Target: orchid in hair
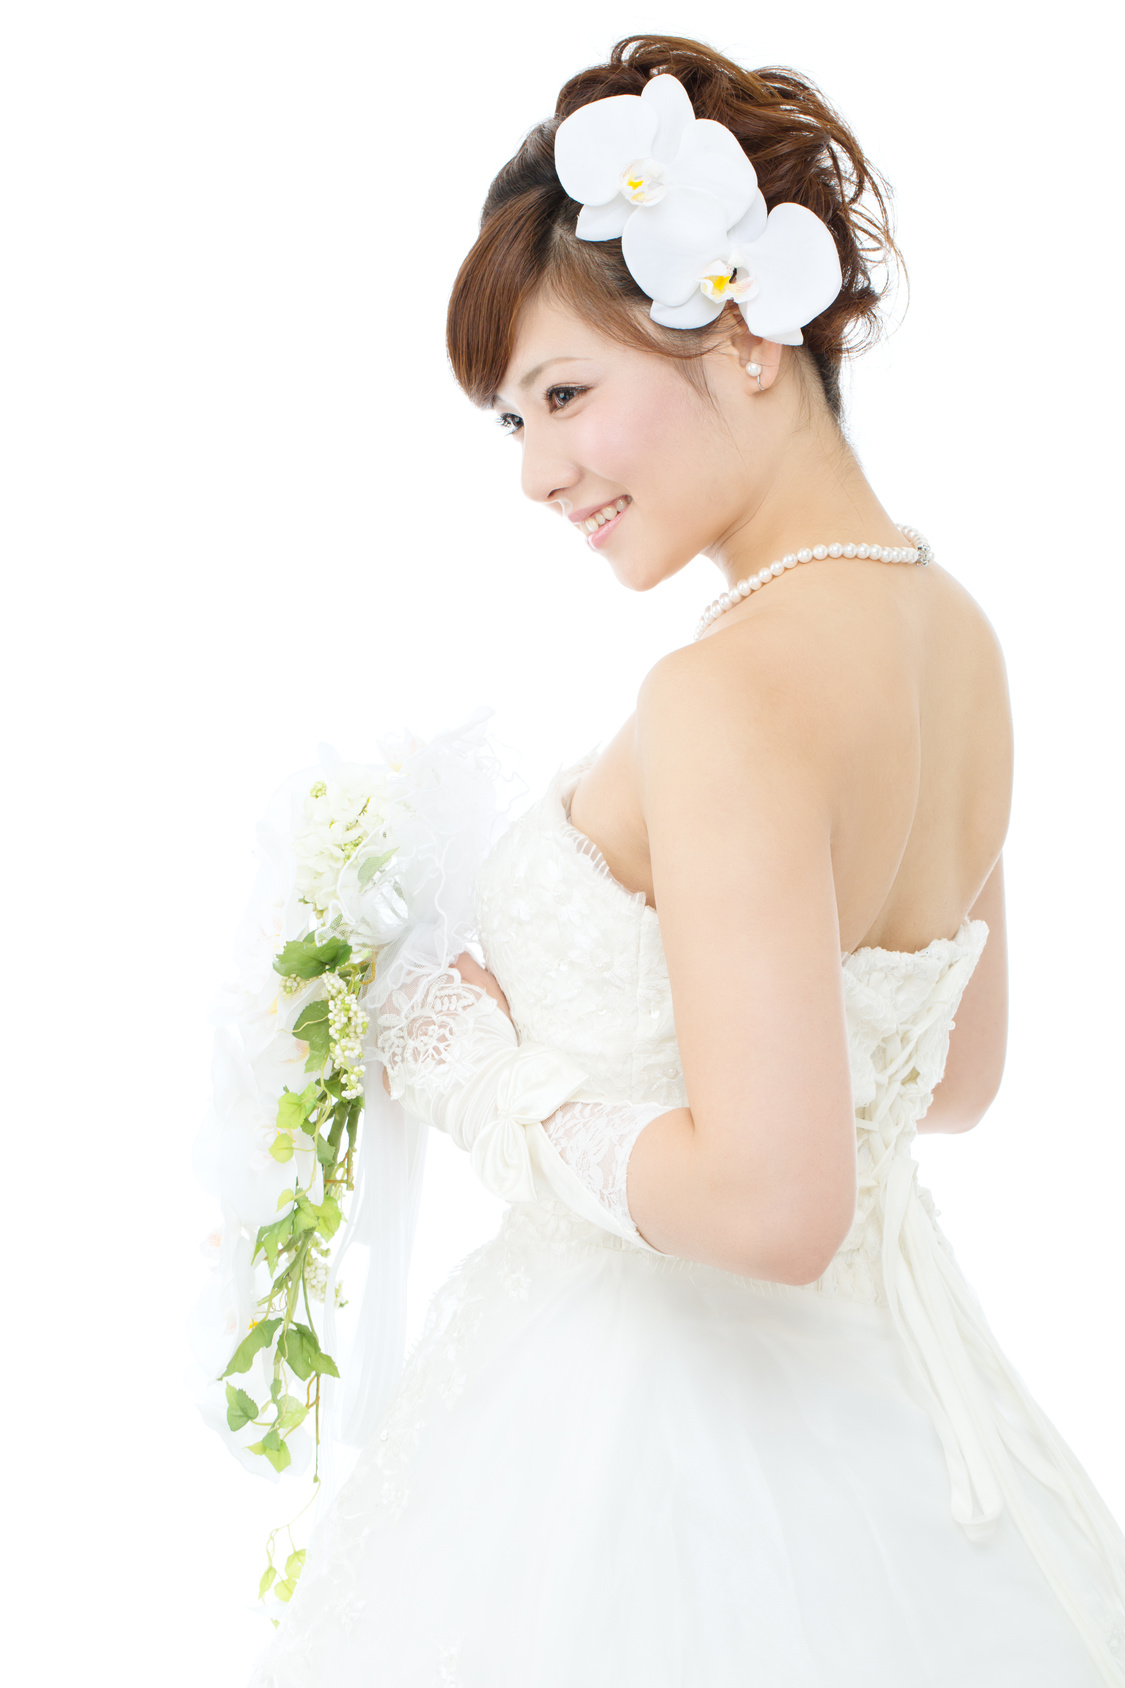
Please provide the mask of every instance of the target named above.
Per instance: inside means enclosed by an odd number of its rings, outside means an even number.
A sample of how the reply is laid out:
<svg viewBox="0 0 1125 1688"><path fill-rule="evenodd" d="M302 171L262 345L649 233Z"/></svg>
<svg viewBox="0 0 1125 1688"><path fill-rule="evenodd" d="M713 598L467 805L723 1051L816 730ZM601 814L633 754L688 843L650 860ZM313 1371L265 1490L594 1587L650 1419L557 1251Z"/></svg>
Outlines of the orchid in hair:
<svg viewBox="0 0 1125 1688"><path fill-rule="evenodd" d="M649 80L642 94L612 96L583 106L562 121L555 135L555 168L564 190L582 206L576 226L578 239L596 241L621 237L623 259L638 286L652 299L651 319L669 328L698 328L714 321L728 301L736 302L751 332L779 344L802 344L802 328L835 300L843 282L836 246L828 227L806 207L787 202L768 212L753 166L734 134L721 123L695 117L689 96L678 78L661 73Z"/></svg>

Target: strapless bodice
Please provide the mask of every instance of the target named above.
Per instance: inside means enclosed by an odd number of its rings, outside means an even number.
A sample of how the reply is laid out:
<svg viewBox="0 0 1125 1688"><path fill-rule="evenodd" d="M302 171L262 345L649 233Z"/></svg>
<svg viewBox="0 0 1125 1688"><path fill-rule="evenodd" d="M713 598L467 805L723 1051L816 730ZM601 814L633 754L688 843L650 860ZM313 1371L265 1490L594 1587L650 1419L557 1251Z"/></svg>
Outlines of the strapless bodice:
<svg viewBox="0 0 1125 1688"><path fill-rule="evenodd" d="M505 991L519 1036L562 1049L589 1074L585 1093L606 1100L665 1104L669 1108L687 1105L658 916L641 893L630 892L615 879L595 846L571 825L567 806L585 763L559 774L541 799L510 827L487 858L478 881L477 910L485 959ZM847 1240L818 1288L881 1302L882 1199L896 1161L913 1182L912 1140L944 1068L956 1008L988 934L984 922L966 921L954 939L939 939L914 954L867 947L841 957L857 1132L859 1190L855 1220Z"/></svg>

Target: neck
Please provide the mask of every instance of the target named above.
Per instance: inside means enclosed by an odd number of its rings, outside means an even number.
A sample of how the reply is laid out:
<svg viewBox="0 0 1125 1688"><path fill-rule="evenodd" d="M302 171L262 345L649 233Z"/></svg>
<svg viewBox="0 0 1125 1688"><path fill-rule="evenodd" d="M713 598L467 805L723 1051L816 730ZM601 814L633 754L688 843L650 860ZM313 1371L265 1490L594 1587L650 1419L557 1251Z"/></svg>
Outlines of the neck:
<svg viewBox="0 0 1125 1688"><path fill-rule="evenodd" d="M756 446L769 441L768 454L755 448L754 461L763 463L762 488L748 504L740 520L705 553L720 568L728 587L791 552L824 542L902 545L902 536L871 488L856 457L823 403L801 405L795 383L781 382L762 397L771 403L771 414L760 416L764 426Z"/></svg>

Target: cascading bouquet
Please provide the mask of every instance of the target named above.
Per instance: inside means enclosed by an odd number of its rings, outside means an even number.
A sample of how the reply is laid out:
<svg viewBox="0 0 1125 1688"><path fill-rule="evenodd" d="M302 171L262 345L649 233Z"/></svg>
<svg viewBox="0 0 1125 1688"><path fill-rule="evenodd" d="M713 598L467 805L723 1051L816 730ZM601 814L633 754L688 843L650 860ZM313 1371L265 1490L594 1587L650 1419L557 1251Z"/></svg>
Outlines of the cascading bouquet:
<svg viewBox="0 0 1125 1688"><path fill-rule="evenodd" d="M246 1467L274 1479L313 1467L314 1496L321 1482L322 1443L359 1446L368 1438L401 1368L407 1272L425 1147L424 1131L385 1095L378 1072L368 1086L365 1053L371 993L420 960L443 966L464 948L472 932L474 876L496 825L496 767L478 714L467 726L425 742L410 738L384 745L381 763L342 763L323 752L324 768L293 777L276 795L259 833L260 872L238 945L239 978L217 1009L213 1109L197 1143L196 1174L221 1202L222 1222L206 1244L216 1269L192 1320L200 1410ZM368 1261L352 1260L364 1284L345 1361L338 1361L336 1313L345 1303L339 1279L340 1261L357 1245ZM275 1563L275 1530L258 1594L290 1599L305 1558L291 1534L284 1565Z"/></svg>

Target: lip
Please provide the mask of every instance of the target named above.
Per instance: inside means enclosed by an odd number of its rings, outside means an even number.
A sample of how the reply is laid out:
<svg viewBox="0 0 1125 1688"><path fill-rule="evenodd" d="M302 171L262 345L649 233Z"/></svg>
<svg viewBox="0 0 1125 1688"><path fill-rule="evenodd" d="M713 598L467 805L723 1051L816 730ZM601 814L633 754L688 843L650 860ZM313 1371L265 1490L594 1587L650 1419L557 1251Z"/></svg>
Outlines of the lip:
<svg viewBox="0 0 1125 1688"><path fill-rule="evenodd" d="M600 547L628 512L631 506L627 504L624 510L618 513L595 531L586 535L586 541L590 548L596 549Z"/></svg>
<svg viewBox="0 0 1125 1688"><path fill-rule="evenodd" d="M631 497L624 509L608 520L594 531L581 535L591 548L597 549L628 512L632 502ZM568 517L571 523L577 527L604 508L607 501L575 512Z"/></svg>

